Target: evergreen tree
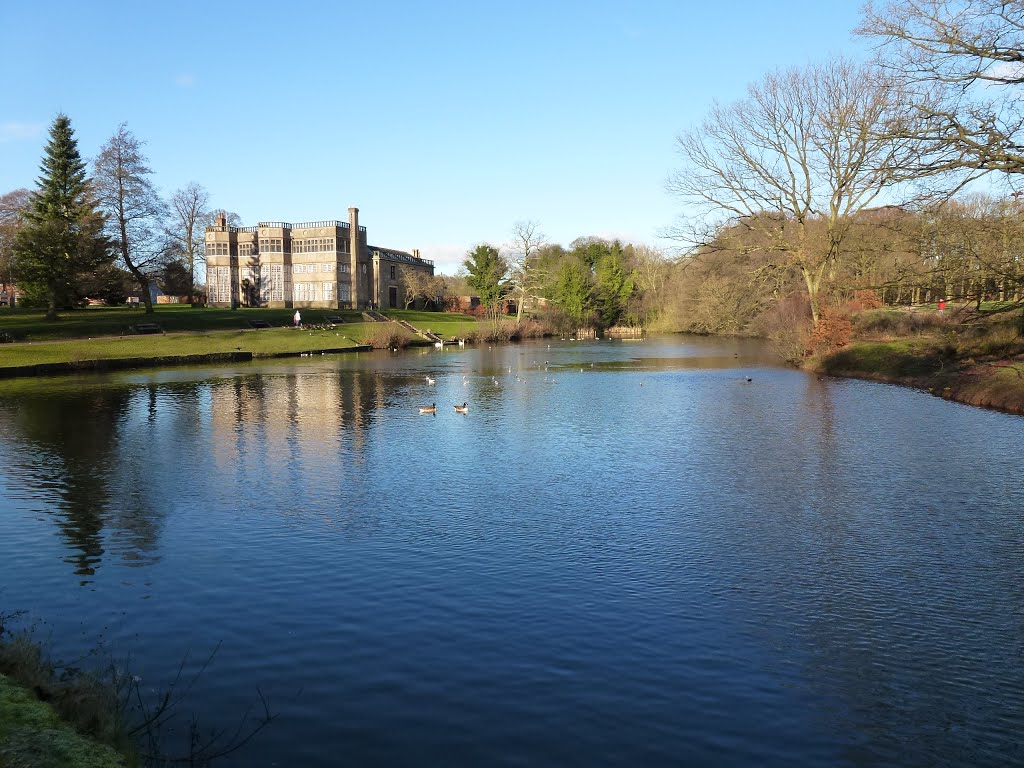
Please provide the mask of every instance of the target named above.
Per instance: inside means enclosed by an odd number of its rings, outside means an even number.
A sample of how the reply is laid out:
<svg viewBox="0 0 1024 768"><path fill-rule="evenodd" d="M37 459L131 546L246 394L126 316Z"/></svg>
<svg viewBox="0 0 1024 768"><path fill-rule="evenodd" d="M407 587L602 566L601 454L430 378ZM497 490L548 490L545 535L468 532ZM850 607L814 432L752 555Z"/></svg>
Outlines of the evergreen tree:
<svg viewBox="0 0 1024 768"><path fill-rule="evenodd" d="M467 272L466 281L469 287L475 291L490 315L496 319L500 311L500 304L508 292L506 280L509 269L508 263L500 254L497 248L487 244L481 244L468 253L463 265Z"/></svg>
<svg viewBox="0 0 1024 768"><path fill-rule="evenodd" d="M606 329L617 324L625 313L629 299L634 289L633 274L625 268L621 244L615 240L604 256L597 261L595 270L596 294L596 302L602 328Z"/></svg>
<svg viewBox="0 0 1024 768"><path fill-rule="evenodd" d="M589 267L583 259L573 254L563 258L559 266L551 297L570 323L566 330L576 332L591 322L593 311L593 278Z"/></svg>
<svg viewBox="0 0 1024 768"><path fill-rule="evenodd" d="M50 130L50 136L41 165L41 174L25 215L26 221L17 236L14 248L19 286L27 295L36 296L47 305L46 319L57 319L57 309L70 307L78 297L78 282L81 275L110 260L110 244L102 234L103 220L95 205L70 121L66 115L58 114Z"/></svg>

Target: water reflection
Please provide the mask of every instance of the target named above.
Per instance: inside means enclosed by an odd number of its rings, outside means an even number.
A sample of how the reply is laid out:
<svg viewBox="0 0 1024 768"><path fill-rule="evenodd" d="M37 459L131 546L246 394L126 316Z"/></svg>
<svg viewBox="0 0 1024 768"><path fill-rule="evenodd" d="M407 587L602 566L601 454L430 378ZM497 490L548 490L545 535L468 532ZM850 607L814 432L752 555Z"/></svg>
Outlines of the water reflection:
<svg viewBox="0 0 1024 768"><path fill-rule="evenodd" d="M0 584L11 585L7 600L74 621L116 613L152 665L225 641L214 689L195 705L213 721L258 682L283 692L304 685L303 698L257 746L224 765L333 765L342 751L358 764L489 763L499 754L519 764L999 765L1011 762L1024 705L1020 638L1024 636L1024 529L1016 460L1024 420L965 408L909 390L815 377L770 365L738 344L708 339L642 343L534 344L141 373L13 393L0 386L0 415L12 428L0 438L0 538L30 564L0 558ZM419 416L418 405L437 402L437 416ZM951 437L941 442L921 433L921 424ZM79 580L92 582L89 590L64 589Z"/></svg>
<svg viewBox="0 0 1024 768"><path fill-rule="evenodd" d="M69 546L65 561L74 565L74 571L86 584L95 573L104 553L103 530L113 494L111 486L111 474L118 464L119 438L131 396L127 391L111 392L88 391L59 398L26 396L20 399L15 408L6 403L4 421L15 435L24 441L24 449L13 454L13 472L22 482L21 492L39 495L56 517L58 528Z"/></svg>
<svg viewBox="0 0 1024 768"><path fill-rule="evenodd" d="M396 385L373 370L318 369L274 375L236 375L196 381L133 383L133 375L84 389L79 381L48 382L43 395L18 387L16 396L0 396L0 416L7 425L7 442L17 440L21 447L12 451L6 474L9 493L52 515L67 545L63 558L72 565L82 584L90 584L105 557L113 556L129 566L159 562L159 541L166 514L178 504L202 504L205 494L234 497L240 509L266 505L271 498L282 511L340 483L355 482L366 461L367 435L378 410L389 406ZM297 495L290 488L305 489Z"/></svg>

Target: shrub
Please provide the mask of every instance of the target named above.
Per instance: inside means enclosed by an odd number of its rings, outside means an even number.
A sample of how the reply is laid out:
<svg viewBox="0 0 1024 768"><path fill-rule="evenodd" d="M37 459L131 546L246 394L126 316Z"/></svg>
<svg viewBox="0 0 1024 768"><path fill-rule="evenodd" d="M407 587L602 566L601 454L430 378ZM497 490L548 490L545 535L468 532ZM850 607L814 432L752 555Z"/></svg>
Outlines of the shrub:
<svg viewBox="0 0 1024 768"><path fill-rule="evenodd" d="M798 363L804 359L807 347L807 341L810 331L810 310L809 303L805 296L797 294L783 299L770 307L755 318L751 325L751 331L756 335L769 340L775 349L787 362Z"/></svg>
<svg viewBox="0 0 1024 768"><path fill-rule="evenodd" d="M535 319L523 319L520 323L514 330L512 338L520 339L533 338L541 338L552 334L545 324Z"/></svg>
<svg viewBox="0 0 1024 768"><path fill-rule="evenodd" d="M843 312L837 308L830 307L822 309L818 323L812 330L807 343L807 354L814 356L828 354L849 344L853 335L853 327L850 318Z"/></svg>
<svg viewBox="0 0 1024 768"><path fill-rule="evenodd" d="M853 329L855 337L865 339L882 339L935 334L949 329L954 321L947 317L938 313L902 310L880 309L869 310L855 314L853 318Z"/></svg>
<svg viewBox="0 0 1024 768"><path fill-rule="evenodd" d="M967 352L976 355L998 357L1009 357L1021 353L1024 349L1024 339L1016 322L1012 320L1004 320L997 322L983 322L965 326L960 333L960 339Z"/></svg>
<svg viewBox="0 0 1024 768"><path fill-rule="evenodd" d="M883 303L877 292L873 290L857 290L847 304L848 308L851 312L858 312L866 310L878 309L882 307Z"/></svg>
<svg viewBox="0 0 1024 768"><path fill-rule="evenodd" d="M502 343L510 341L513 337L514 333L514 325L506 322L497 322L484 329L481 332L481 340L486 342L497 343Z"/></svg>
<svg viewBox="0 0 1024 768"><path fill-rule="evenodd" d="M409 343L409 336L393 327L393 324L389 323L373 329L362 339L363 343L371 346L376 349L399 349L407 347Z"/></svg>

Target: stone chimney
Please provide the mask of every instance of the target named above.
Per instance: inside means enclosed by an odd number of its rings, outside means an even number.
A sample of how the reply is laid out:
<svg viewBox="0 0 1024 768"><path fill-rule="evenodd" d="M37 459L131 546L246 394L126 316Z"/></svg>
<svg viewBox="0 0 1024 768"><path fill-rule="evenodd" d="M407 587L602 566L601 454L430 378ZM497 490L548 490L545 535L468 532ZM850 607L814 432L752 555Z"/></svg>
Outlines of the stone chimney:
<svg viewBox="0 0 1024 768"><path fill-rule="evenodd" d="M361 281L361 276L359 272L359 232L358 207L349 207L350 239L350 269L351 299L353 308L361 309L362 297L359 288Z"/></svg>
<svg viewBox="0 0 1024 768"><path fill-rule="evenodd" d="M215 223L218 228L221 228L222 231L226 231L226 214L223 212L218 212L216 215Z"/></svg>

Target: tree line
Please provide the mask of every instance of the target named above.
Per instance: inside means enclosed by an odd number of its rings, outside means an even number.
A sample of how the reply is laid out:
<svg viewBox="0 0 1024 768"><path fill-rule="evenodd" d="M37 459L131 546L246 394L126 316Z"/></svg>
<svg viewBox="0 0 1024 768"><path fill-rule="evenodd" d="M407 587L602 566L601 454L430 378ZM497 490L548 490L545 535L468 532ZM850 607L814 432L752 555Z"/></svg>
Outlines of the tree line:
<svg viewBox="0 0 1024 768"><path fill-rule="evenodd" d="M0 197L0 280L7 291L17 284L19 304L46 308L48 319L55 319L59 310L77 306L87 297L123 304L130 293L137 292L148 313L153 311L150 284L157 278L165 291L195 300L205 252L205 226L212 223L217 211L211 210L208 193L198 183L190 183L164 200L155 187L142 143L123 123L101 148L90 170L81 155L69 117L59 113L51 126L35 191L19 188Z"/></svg>
<svg viewBox="0 0 1024 768"><path fill-rule="evenodd" d="M699 125L679 135L677 147L683 163L669 177L668 188L684 205L684 212L671 235L683 244L683 254L672 271L666 314L678 328L711 332L755 332L802 329L811 337L847 307L866 303L905 304L944 300L1021 302L1024 282L1021 205L1016 187L1024 170L1024 117L1017 87L1024 83L1024 4L992 0L890 0L866 5L858 34L875 44L875 57L865 64L837 58L818 64L768 73L749 86L745 97L732 103L714 105ZM990 182L986 193L971 192L983 176Z"/></svg>
<svg viewBox="0 0 1024 768"><path fill-rule="evenodd" d="M484 313L495 320L508 308L514 308L516 324L521 323L525 309L535 316L542 316L548 325L568 333L585 329L602 332L617 326L648 327L655 323L664 303L664 289L671 264L656 249L595 237L580 237L567 247L547 242L536 221L519 221L513 227L511 240L503 248L483 242L467 253L458 276L466 292L478 296Z"/></svg>
<svg viewBox="0 0 1024 768"><path fill-rule="evenodd" d="M405 304L446 295L475 294L492 317L513 306L518 324L527 312L542 313L563 329L633 325L655 330L819 336L841 314L856 306L917 304L942 300L999 301L1014 307L1024 301L1024 238L1019 183L1024 172L1024 109L1017 89L1024 83L1024 4L999 0L884 0L866 5L857 33L875 45L875 57L864 63L841 58L764 74L736 102L713 105L702 122L677 137L681 164L669 177L668 190L682 203L683 215L669 234L680 247L672 260L656 249L592 237L579 238L566 247L548 242L535 221L517 222L506 244L481 243L466 254L459 277L429 277L404 269ZM37 191L16 190L0 198L0 282L16 281L28 301L55 311L131 279L149 308L148 282L154 274L180 278L181 292L193 297L204 254L204 228L212 219L207 193L196 183L161 201L140 143L124 125L106 142L88 175L66 116L59 115L52 126ZM977 192L979 179L989 182L985 192Z"/></svg>

